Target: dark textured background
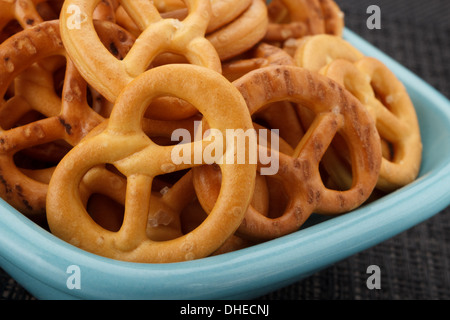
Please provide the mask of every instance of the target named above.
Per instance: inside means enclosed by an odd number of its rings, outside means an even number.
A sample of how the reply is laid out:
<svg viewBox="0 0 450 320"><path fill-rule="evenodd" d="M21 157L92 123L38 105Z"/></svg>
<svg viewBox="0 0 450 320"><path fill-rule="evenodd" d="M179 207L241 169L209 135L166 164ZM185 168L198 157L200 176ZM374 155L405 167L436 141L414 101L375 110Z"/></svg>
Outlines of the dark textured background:
<svg viewBox="0 0 450 320"><path fill-rule="evenodd" d="M430 219L376 246L337 263L299 282L264 296L260 299L295 300L303 299L318 300L404 300L409 299L432 300L450 300L450 206ZM346 26L379 48L424 79L450 99L450 1L446 0L338 0L337 2L346 15ZM24 289L0 269L0 299L9 300L17 300L34 299ZM368 15L365 10L372 4L381 7L382 30L370 30L365 26ZM367 276L366 269L372 263L381 267L381 290L368 290L366 284Z"/></svg>

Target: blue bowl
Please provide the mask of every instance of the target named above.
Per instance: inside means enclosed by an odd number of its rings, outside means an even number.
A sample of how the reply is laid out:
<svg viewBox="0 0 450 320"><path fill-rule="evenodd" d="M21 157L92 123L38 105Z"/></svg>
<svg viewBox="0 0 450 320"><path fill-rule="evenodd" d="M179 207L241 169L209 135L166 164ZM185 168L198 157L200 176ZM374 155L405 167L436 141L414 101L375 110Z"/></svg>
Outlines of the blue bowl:
<svg viewBox="0 0 450 320"><path fill-rule="evenodd" d="M447 207L450 201L450 102L428 84L346 28L344 37L366 55L376 57L385 63L406 86L416 107L423 139L423 161L420 176L415 182L372 203L347 214L330 219L324 219L313 216L306 226L294 233L275 240L231 253L188 262L168 264L140 264L117 261L97 256L79 249L59 239L33 223L3 201L0 201L0 266L35 297L41 299L244 299L255 298L300 280L332 264L377 244L422 222ZM77 277L78 282L72 282L73 277ZM76 266L75 273L71 266Z"/></svg>

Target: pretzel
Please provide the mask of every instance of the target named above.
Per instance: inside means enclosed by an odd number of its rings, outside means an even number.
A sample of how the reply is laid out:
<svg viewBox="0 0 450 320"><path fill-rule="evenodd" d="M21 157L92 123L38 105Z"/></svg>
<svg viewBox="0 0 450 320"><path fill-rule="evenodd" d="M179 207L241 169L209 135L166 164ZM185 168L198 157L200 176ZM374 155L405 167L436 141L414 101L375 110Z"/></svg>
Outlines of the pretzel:
<svg viewBox="0 0 450 320"><path fill-rule="evenodd" d="M32 147L45 145L55 141L65 140L70 147L76 144L95 126L104 119L91 109L86 100L86 83L76 69L71 60L66 58L67 62L62 99L58 96L54 89L51 69L58 65L59 61L47 59L54 56L67 57L59 33L59 20L42 23L35 27L27 29L10 38L0 46L0 83L2 97L12 81L16 81L15 95L1 106L0 113L11 119L1 123L9 126L1 128L0 137L0 166L2 181L1 196L18 210L34 219L40 219L45 213L45 201L47 189L47 184L34 180L28 176L15 165L14 160L15 155L22 151ZM106 43L114 43L120 53L126 52L127 48L126 43L114 38L118 29L114 24L95 22ZM19 119L30 110L35 110L45 117L13 128ZM9 113L18 106L14 112Z"/></svg>
<svg viewBox="0 0 450 320"><path fill-rule="evenodd" d="M80 190L81 200L94 221L104 228L111 231L119 231L123 221L123 208L126 202L126 189L127 183L126 179L122 176L109 170L104 166L98 166L91 169L83 178L80 185ZM152 205L149 212L148 217L146 233L151 240L158 241L169 240L182 236L181 215L181 211L195 200L195 194L192 182L192 172L189 171L173 185L164 187L159 191L152 191L150 198ZM121 211L116 210L111 213L104 209L118 203L122 209Z"/></svg>
<svg viewBox="0 0 450 320"><path fill-rule="evenodd" d="M272 66L252 71L234 82L246 101L251 115L267 104L275 101L288 100L303 105L315 113L316 118L295 149L292 155L277 152L273 149L269 151L274 155L278 155L279 169L277 174L270 177L280 181L283 185L286 193L289 198L289 202L283 214L273 219L257 213L255 210L248 210L244 220L237 231L239 235L249 239L266 240L275 238L297 230L308 218L312 212L333 215L351 211L363 203L371 194L376 184L381 163L381 153L380 140L373 121L359 101L335 82L323 76L295 66ZM343 191L332 190L325 187L319 172L319 165L323 155L337 133L343 136L350 147L354 180L350 189ZM208 209L207 196L208 188L198 188L197 193L200 202L204 208ZM194 180L207 177L206 169L200 166L194 173ZM265 167L259 162L258 169Z"/></svg>
<svg viewBox="0 0 450 320"><path fill-rule="evenodd" d="M388 68L380 61L370 57L366 57L354 63L343 60L336 60L322 70L323 74L341 84L354 95L366 106L376 123L377 129L383 141L388 141L392 146L392 155L383 157L377 188L387 192L395 190L415 180L420 170L422 146L419 125L414 107L404 86Z"/></svg>
<svg viewBox="0 0 450 320"><path fill-rule="evenodd" d="M320 34L325 33L325 24L321 4L318 0L274 0L268 5L271 24L268 25L267 33L265 36L265 41L284 41L290 38L300 38L307 35L314 34Z"/></svg>
<svg viewBox="0 0 450 320"><path fill-rule="evenodd" d="M232 84L214 70L189 64L163 66L151 69L134 79L122 92L117 100L105 129L84 139L70 151L58 165L50 182L47 200L47 218L50 229L56 236L85 250L114 259L139 262L169 262L189 260L204 257L214 252L233 234L241 222L252 195L255 181L256 164L241 165L234 163L219 164L222 171L222 183L223 189L214 208L203 223L194 230L178 238L167 241L154 241L148 238L146 231L149 211L152 206L150 199L152 180L157 176L190 168L195 165L183 163L177 164L172 161L171 153L175 146L162 147L155 144L143 132L141 126L142 116L149 103L155 96L168 95L178 97L191 103L198 108L210 128L215 128L225 134L225 129L238 129L247 130L252 128L251 120L243 98ZM90 218L83 205L77 188L85 173L95 167L107 163L115 167L127 180L124 220L119 232L111 232L98 225ZM208 141L195 141L191 146L207 147Z"/></svg>
<svg viewBox="0 0 450 320"><path fill-rule="evenodd" d="M415 110L406 91L403 86L387 67L375 59L366 57L343 39L334 36L320 35L306 40L299 48L295 56L297 64L306 68L320 72L341 84L361 101L375 120L381 137L383 151L383 159L377 188L386 192L390 192L413 181L417 176L420 169L422 147L419 127ZM328 157L329 171L335 178L335 182L340 181L341 187L346 188L351 182L351 176L342 164L338 168L338 164L342 161L337 154L330 154L337 151L330 150ZM392 98L398 96L402 97L393 106L387 108L382 105L389 105L389 101L378 96ZM369 75L358 67L361 63L369 70ZM341 143L338 154L345 153L345 147ZM390 145L397 145L392 155ZM390 87L381 84L383 79ZM372 77L375 77L375 81L371 81Z"/></svg>
<svg viewBox="0 0 450 320"><path fill-rule="evenodd" d="M343 59L354 62L364 57L364 55L347 41L339 37L325 34L321 34L307 37L300 42L298 47L295 52L294 57L295 64L300 67L308 68L306 69L317 72L329 63L337 59Z"/></svg>
<svg viewBox="0 0 450 320"><path fill-rule="evenodd" d="M328 34L340 37L342 37L343 32L345 24L344 18L344 14L334 0L319 0L323 15L324 19L325 29L325 34Z"/></svg>
<svg viewBox="0 0 450 320"><path fill-rule="evenodd" d="M223 61L234 57L250 49L264 37L268 23L267 9L263 0L252 0L250 7L246 10L236 19L214 32L208 34L207 38L212 44L217 51L221 60Z"/></svg>
<svg viewBox="0 0 450 320"><path fill-rule="evenodd" d="M241 0L227 1L215 0L211 2L211 17L206 30L206 38L212 43L222 61L235 56L245 51L250 48L260 40L265 32L267 16L266 7L262 0ZM121 6L117 11L118 23L138 37L141 31ZM183 8L177 10L161 13L161 17L182 20L187 16L187 9ZM166 60L173 62L181 58L165 52ZM163 64L158 61L157 66Z"/></svg>
<svg viewBox="0 0 450 320"><path fill-rule="evenodd" d="M220 60L215 49L204 37L210 17L211 8L208 0L186 0L189 11L189 15L181 22L175 19L163 19L153 4L142 0L136 1L124 0L120 1L121 4L142 32L126 57L122 60L115 59L99 40L92 23L94 9L100 0L91 1L85 0L69 0L64 2L61 16L61 35L67 51L83 76L97 91L110 101L114 102L121 90L130 82L145 71L155 57L161 52L168 51L184 55L192 63L207 67L220 72L221 68ZM86 20L74 26L70 24L75 16L84 16ZM72 12L75 7L77 13Z"/></svg>
<svg viewBox="0 0 450 320"><path fill-rule="evenodd" d="M36 4L45 0L12 0L10 1L0 1L0 30L4 28L9 21L15 20L25 29L34 26L44 21L37 11L35 5Z"/></svg>
<svg viewBox="0 0 450 320"><path fill-rule="evenodd" d="M246 53L250 56L243 59L235 59L223 63L222 70L222 74L231 81L233 81L241 77L250 71L271 65L294 65L295 63L292 57L287 54L287 52L276 46L267 43L261 42L254 47L251 51Z"/></svg>

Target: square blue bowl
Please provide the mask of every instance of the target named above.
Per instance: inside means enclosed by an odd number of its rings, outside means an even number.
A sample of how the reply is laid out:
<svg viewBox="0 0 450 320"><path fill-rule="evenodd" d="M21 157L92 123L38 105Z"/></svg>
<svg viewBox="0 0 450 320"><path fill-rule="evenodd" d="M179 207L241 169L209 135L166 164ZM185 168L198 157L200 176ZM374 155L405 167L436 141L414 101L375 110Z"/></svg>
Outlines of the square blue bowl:
<svg viewBox="0 0 450 320"><path fill-rule="evenodd" d="M345 28L343 37L368 56L376 57L387 65L405 85L414 103L419 119L423 143L423 161L419 178L413 183L374 202L349 213L330 219L324 220L313 216L306 226L294 233L256 246L218 256L187 262L167 264L143 264L124 262L101 257L81 250L59 239L29 220L5 202L0 200L0 266L37 299L174 299L188 300L201 299L247 299L256 298L307 277L330 265L384 241L426 220L450 205L450 102L442 95L424 81L351 31ZM80 288L70 286L72 266L77 266Z"/></svg>

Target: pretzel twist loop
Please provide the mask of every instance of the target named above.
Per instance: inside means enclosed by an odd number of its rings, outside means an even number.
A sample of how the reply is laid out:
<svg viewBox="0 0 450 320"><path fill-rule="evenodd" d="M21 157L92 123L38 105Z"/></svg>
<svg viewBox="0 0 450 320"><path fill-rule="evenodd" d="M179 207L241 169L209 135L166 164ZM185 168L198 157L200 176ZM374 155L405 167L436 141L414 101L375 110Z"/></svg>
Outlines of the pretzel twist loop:
<svg viewBox="0 0 450 320"><path fill-rule="evenodd" d="M59 34L59 21L55 20L42 23L34 27L25 30L8 39L0 47L0 58L4 63L0 64L0 95L3 97L9 85L15 80L16 84L15 95L2 105L0 109L0 114L8 114L8 120L1 123L0 138L0 168L3 179L2 197L19 210L28 216L38 218L45 214L45 201L47 189L47 183L41 179L37 180L27 175L31 170L24 171L17 167L14 161L14 156L19 152L28 148L40 146L47 143L63 140L70 146L76 145L86 134L104 119L89 106L87 100L87 84L78 72L71 60L67 56ZM64 57L67 62L61 99L54 90L51 63L46 59L54 57ZM98 21L96 25L105 40L116 45L120 52L127 52L126 42L121 42L113 36L118 29L114 24ZM31 109L40 113L45 118L14 127L10 127ZM14 109L14 117L9 114Z"/></svg>
<svg viewBox="0 0 450 320"><path fill-rule="evenodd" d="M347 212L361 205L371 194L376 184L381 163L381 154L380 139L372 119L359 101L334 81L302 68L291 66L271 66L253 71L233 82L243 96L252 115L268 103L287 100L300 104L311 110L315 115L314 121L292 153L286 154L269 149L272 155L277 155L279 162L279 170L275 177L281 182L290 200L283 214L275 219L260 214L255 210L248 210L244 220L237 233L254 240L266 240L275 238L297 230L308 219L312 212L331 215ZM345 191L332 190L325 187L319 172L319 164L324 154L337 132L343 136L350 147L354 180L351 188ZM194 180L203 181L196 184L199 200L206 211L211 207L211 200L206 191L210 190L212 181L202 176L208 174L205 168L199 167L194 173ZM260 162L257 167L260 169L265 166Z"/></svg>
<svg viewBox="0 0 450 320"><path fill-rule="evenodd" d="M55 235L88 251L116 259L141 262L168 262L189 260L206 256L214 252L235 232L242 220L253 191L256 173L256 165L232 163L219 164L223 175L222 183L223 189L214 208L205 221L194 230L178 238L166 241L154 241L148 238L146 228L152 203L150 199L152 181L156 176L171 172L187 169L197 164L177 164L172 161L171 154L174 146L165 147L156 145L141 129L142 117L150 101L157 96L169 95L184 99L198 108L211 128L215 128L225 134L225 129L252 129L252 124L244 100L234 86L218 73L209 69L192 65L183 65L167 65L151 69L139 76L128 85L118 98L106 128L102 131L85 139L72 149L57 167L50 183L47 201L47 216L50 228ZM124 221L120 229L117 233L106 230L94 222L87 213L80 198L78 186L85 173L95 166L111 164L127 178ZM194 141L192 151L200 144L204 147L208 141ZM217 88L212 95L210 87ZM185 90L186 84L191 86L189 90Z"/></svg>

